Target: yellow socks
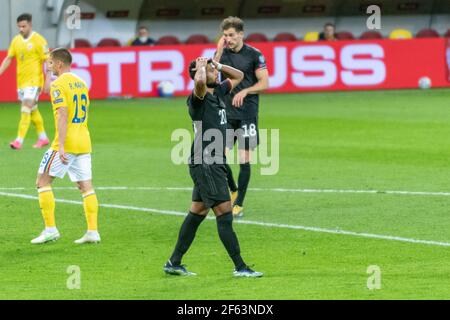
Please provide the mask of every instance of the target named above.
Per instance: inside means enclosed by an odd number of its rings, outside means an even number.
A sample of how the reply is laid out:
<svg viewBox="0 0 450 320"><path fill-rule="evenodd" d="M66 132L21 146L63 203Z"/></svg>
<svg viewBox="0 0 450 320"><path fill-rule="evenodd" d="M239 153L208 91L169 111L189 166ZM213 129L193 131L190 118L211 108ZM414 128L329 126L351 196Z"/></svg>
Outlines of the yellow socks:
<svg viewBox="0 0 450 320"><path fill-rule="evenodd" d="M83 193L83 205L85 213L87 223L88 227L88 231L97 231L98 227L98 222L97 224L98 216L98 201L95 192L93 190Z"/></svg>
<svg viewBox="0 0 450 320"><path fill-rule="evenodd" d="M42 215L45 223L45 227L48 228L52 228L56 226L55 221L55 199L53 194L52 189L50 186L46 186L38 189L39 195L39 202L41 210Z"/></svg>
<svg viewBox="0 0 450 320"><path fill-rule="evenodd" d="M46 138L46 136L44 126L44 122L42 117L38 109L36 109L31 112L31 120L35 126L36 127L36 131L40 139L41 138Z"/></svg>
<svg viewBox="0 0 450 320"><path fill-rule="evenodd" d="M24 107L22 108L21 119L19 123L18 136L17 135L19 141L22 143L26 135L30 125L31 121L31 117L30 110Z"/></svg>
<svg viewBox="0 0 450 320"><path fill-rule="evenodd" d="M39 202L41 210L42 215L45 223L46 228L56 228L55 217L55 199L52 190L51 186L47 186L38 189L39 195ZM93 190L83 193L83 205L85 213L87 223L88 227L88 231L97 231L98 227L98 201L95 192Z"/></svg>

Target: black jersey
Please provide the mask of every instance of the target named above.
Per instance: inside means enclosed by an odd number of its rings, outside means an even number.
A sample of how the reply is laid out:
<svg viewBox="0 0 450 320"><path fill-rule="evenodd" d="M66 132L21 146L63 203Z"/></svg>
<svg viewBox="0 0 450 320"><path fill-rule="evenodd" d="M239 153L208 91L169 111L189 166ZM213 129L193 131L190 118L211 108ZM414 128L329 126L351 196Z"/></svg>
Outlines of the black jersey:
<svg viewBox="0 0 450 320"><path fill-rule="evenodd" d="M220 63L231 66L243 72L244 74L244 78L237 87L233 89L232 93L226 97L227 115L229 119L235 119L240 120L254 118L258 116L259 94L248 94L244 100L242 107L236 108L232 106L232 99L235 94L246 88L253 86L258 80L256 76L256 70L266 68L266 63L264 57L259 50L246 44L245 43L239 52L235 52L228 48L224 48Z"/></svg>
<svg viewBox="0 0 450 320"><path fill-rule="evenodd" d="M194 140L191 149L191 155L189 161L190 165L203 163L210 164L216 163L221 164L225 164L225 155L226 137L227 121L225 97L230 95L231 83L229 80L225 80L215 88L213 94L207 92L203 99L198 98L193 91L186 101L189 108L189 114L193 122Z"/></svg>

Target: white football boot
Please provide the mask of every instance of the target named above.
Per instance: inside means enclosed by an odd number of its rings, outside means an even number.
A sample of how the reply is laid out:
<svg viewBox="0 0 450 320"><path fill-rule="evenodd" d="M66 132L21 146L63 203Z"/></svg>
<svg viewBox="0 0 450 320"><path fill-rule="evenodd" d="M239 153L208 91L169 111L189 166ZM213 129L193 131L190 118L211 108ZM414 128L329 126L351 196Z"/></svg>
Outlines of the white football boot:
<svg viewBox="0 0 450 320"><path fill-rule="evenodd" d="M74 241L75 244L94 243L100 243L101 239L99 233L96 231L87 231L85 235L81 238L79 239Z"/></svg>
<svg viewBox="0 0 450 320"><path fill-rule="evenodd" d="M31 244L42 244L58 240L60 238L60 234L58 230L51 232L44 230L39 236L31 240Z"/></svg>

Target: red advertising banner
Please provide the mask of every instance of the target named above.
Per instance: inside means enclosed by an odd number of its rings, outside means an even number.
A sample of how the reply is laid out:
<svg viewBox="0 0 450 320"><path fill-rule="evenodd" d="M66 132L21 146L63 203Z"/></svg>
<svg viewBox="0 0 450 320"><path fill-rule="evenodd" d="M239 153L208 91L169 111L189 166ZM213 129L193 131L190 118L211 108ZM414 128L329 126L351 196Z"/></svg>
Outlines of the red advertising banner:
<svg viewBox="0 0 450 320"><path fill-rule="evenodd" d="M448 80L450 83L450 38L447 38L447 43L446 54L447 68L447 72Z"/></svg>
<svg viewBox="0 0 450 320"><path fill-rule="evenodd" d="M450 87L446 54L448 48L446 39L441 38L427 39L395 40L370 40L323 42L291 42L255 43L254 45L265 55L270 75L270 88L267 92L290 92L416 88L421 77L429 77L434 87ZM199 56L211 57L215 50L215 45L177 45L172 46L73 49L73 71L86 81L90 89L91 99L102 99L114 96L150 97L157 96L157 85L162 81L171 81L176 87L175 95L187 95L194 86L187 72L189 62ZM0 79L1 86L0 101L15 101L17 97L15 83L15 66L13 65ZM7 52L0 52L1 60Z"/></svg>

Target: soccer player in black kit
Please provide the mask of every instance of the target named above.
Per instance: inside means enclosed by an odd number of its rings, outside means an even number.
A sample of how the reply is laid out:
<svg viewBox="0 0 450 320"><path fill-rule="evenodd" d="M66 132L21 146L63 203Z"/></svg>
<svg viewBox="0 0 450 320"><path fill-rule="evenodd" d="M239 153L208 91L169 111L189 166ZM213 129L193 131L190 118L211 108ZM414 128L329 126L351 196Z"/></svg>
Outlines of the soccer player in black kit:
<svg viewBox="0 0 450 320"><path fill-rule="evenodd" d="M197 275L187 270L180 262L194 240L197 229L212 207L216 217L218 233L220 238L235 266L234 277L262 277L262 273L253 270L245 264L241 256L239 242L232 226L233 219L230 195L228 190L225 148L227 121L224 99L230 92L243 79L243 73L236 69L205 58L201 57L191 62L189 69L190 75L194 82L194 89L187 101L190 116L193 122L194 136L189 163L189 171L194 184L191 208L181 227L173 254L163 268L164 272L171 275ZM219 84L218 77L219 70L228 78Z"/></svg>
<svg viewBox="0 0 450 320"><path fill-rule="evenodd" d="M227 150L232 149L237 139L238 143L240 169L237 187L232 174L231 169L227 164L227 175L231 196L233 208L233 215L240 218L243 214L243 205L250 178L251 170L250 163L252 151L256 148L259 143L258 118L259 93L268 88L269 76L264 57L259 50L244 43L244 23L239 17L229 17L223 20L221 27L223 35L218 44L214 59L222 63L236 68L244 73L244 78L242 82L232 90L231 95L227 96L226 101L226 106L228 121L228 129L232 129L227 139Z"/></svg>

